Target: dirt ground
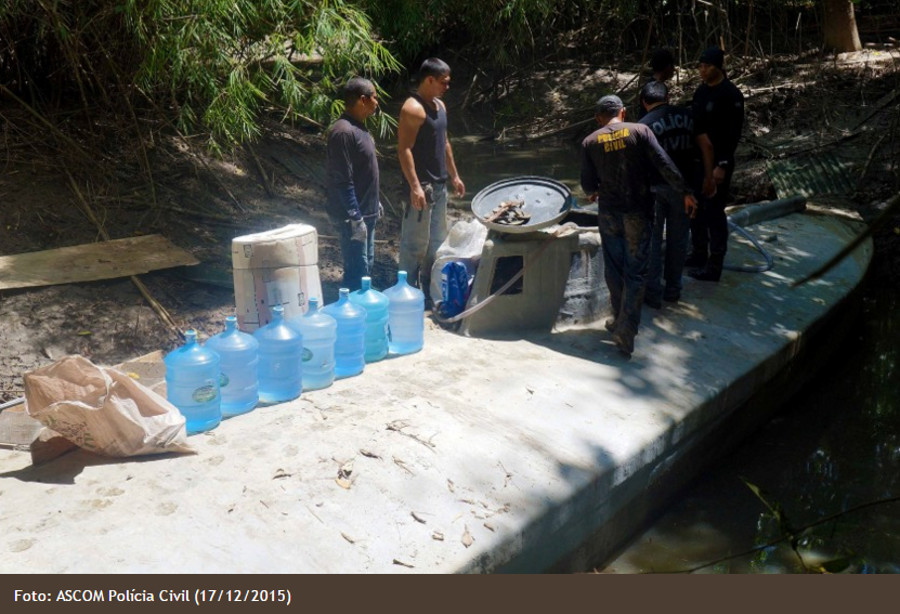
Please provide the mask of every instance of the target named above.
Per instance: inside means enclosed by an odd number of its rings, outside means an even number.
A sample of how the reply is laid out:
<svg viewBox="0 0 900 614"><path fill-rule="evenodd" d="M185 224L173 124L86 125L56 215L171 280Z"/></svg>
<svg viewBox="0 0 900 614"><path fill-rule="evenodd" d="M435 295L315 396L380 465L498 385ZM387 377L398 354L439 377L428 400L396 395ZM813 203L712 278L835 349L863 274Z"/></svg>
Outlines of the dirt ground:
<svg viewBox="0 0 900 614"><path fill-rule="evenodd" d="M195 255L203 264L141 275L141 280L181 329L196 328L202 339L221 331L224 317L234 312L234 294L230 286L231 240L237 236L299 222L315 225L319 233L319 266L326 303L335 300L342 270L334 230L324 212L324 142L315 127L270 125L262 141L225 159L203 157L180 140L157 138L147 152L154 181L151 191L138 154L108 144L100 160L61 161L21 110L9 104L0 108L4 123L0 153L0 256L98 241L102 234L86 213L85 202L112 239L158 232ZM896 139L900 110L900 51L852 53L837 59L785 57L734 63L730 75L747 96L747 120L732 192L736 203L754 202L775 197L764 163L783 145L787 151L840 151L853 162L848 171L858 190L840 203L871 221L900 187L900 147ZM169 351L180 344L179 336L159 317L129 278L105 281L0 291L0 402L23 396L22 374L71 353L82 354L98 364L112 365L155 350ZM461 84L447 95L451 112L465 106L498 138L513 139L553 132L559 140L577 138L576 131L562 129L590 115L589 106L603 87L623 87L631 77L573 62L543 66L530 76L527 87L511 87L505 97L487 107L465 87L465 74L453 76ZM390 140L379 145L387 214L379 226L374 286L382 289L395 283L399 229L399 170ZM895 284L900 276L900 231L897 216L876 237L876 260L871 274L880 282ZM697 83L693 70L683 70L672 92L676 99L688 97ZM394 115L403 95L399 93L385 108ZM467 202L483 186L468 186ZM462 202L453 217L469 215ZM572 88L572 83L600 85ZM457 162L465 175L465 159ZM104 173L90 172L98 164Z"/></svg>

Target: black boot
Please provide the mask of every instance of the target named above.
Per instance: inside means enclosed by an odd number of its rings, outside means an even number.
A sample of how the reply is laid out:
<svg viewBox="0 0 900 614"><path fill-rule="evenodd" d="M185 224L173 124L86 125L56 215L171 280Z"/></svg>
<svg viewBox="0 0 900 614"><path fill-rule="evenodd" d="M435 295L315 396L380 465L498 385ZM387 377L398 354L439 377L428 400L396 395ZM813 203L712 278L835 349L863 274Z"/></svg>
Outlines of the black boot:
<svg viewBox="0 0 900 614"><path fill-rule="evenodd" d="M693 248L686 258L685 263L685 268L699 268L703 267L707 264L709 256L705 249L701 250Z"/></svg>
<svg viewBox="0 0 900 614"><path fill-rule="evenodd" d="M690 271L688 275L693 278L702 281L708 281L717 282L720 280L723 268L724 258L724 254L711 254L708 259L706 266L701 269L695 269Z"/></svg>

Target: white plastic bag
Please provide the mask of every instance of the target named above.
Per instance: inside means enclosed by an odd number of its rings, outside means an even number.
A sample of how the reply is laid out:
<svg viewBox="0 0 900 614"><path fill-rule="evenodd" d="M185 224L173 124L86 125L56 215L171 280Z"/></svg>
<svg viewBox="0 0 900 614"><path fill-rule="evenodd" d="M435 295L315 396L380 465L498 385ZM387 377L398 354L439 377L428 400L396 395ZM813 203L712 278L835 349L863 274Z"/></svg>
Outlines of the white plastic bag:
<svg viewBox="0 0 900 614"><path fill-rule="evenodd" d="M453 224L446 239L437 250L431 274L430 296L437 302L442 295L441 282L441 272L445 263L452 261L461 261L466 267L470 278L474 276L482 253L487 234L487 227L476 219L472 219L467 221L461 220Z"/></svg>
<svg viewBox="0 0 900 614"><path fill-rule="evenodd" d="M93 452L108 456L119 457L176 452L195 452L187 443L185 417L164 398L118 370L96 366L84 356L71 355L24 375L26 410L29 415L78 446Z"/></svg>

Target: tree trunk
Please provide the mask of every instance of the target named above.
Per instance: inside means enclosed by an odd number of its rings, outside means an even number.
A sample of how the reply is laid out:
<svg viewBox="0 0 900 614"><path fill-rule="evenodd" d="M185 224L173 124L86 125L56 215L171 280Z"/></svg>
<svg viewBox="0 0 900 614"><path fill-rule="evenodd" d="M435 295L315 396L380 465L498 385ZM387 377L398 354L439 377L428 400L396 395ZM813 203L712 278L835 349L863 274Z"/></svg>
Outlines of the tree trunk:
<svg viewBox="0 0 900 614"><path fill-rule="evenodd" d="M854 3L850 0L823 0L824 13L823 26L824 48L838 52L860 51L861 46L854 13Z"/></svg>

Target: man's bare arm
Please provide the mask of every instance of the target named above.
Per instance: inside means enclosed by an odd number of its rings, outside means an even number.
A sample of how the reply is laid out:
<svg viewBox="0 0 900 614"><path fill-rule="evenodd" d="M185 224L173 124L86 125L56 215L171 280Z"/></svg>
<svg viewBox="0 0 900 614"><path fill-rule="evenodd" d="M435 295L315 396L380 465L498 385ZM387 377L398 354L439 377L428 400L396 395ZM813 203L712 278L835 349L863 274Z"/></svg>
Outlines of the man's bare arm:
<svg viewBox="0 0 900 614"><path fill-rule="evenodd" d="M421 104L413 98L408 98L401 109L398 124L398 156L402 172L410 187L410 203L416 210L423 210L426 204L425 195L417 176L412 150L419 131L425 120L425 111Z"/></svg>
<svg viewBox="0 0 900 614"><path fill-rule="evenodd" d="M448 135L445 148L446 158L446 164L451 184L453 186L455 195L459 198L463 197L465 194L465 186L460 177L454 160L451 143Z"/></svg>

